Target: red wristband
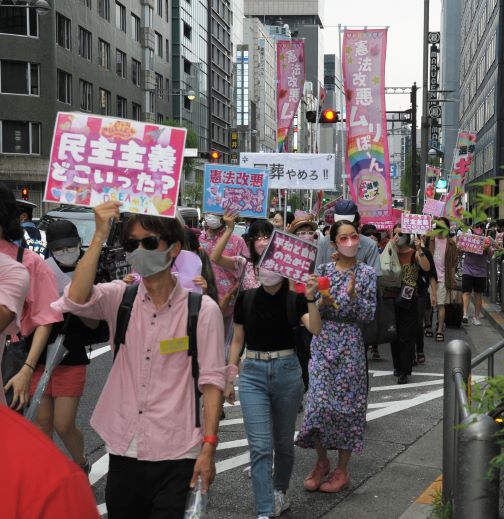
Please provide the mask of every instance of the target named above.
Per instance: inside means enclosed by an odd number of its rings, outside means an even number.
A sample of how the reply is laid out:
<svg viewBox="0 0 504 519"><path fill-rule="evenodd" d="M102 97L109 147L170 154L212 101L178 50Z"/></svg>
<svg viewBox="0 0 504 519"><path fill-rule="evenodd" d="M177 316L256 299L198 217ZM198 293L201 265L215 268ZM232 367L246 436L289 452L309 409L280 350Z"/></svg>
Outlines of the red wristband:
<svg viewBox="0 0 504 519"><path fill-rule="evenodd" d="M203 438L203 443L208 443L214 446L216 448L219 442L218 436L214 435L208 435Z"/></svg>

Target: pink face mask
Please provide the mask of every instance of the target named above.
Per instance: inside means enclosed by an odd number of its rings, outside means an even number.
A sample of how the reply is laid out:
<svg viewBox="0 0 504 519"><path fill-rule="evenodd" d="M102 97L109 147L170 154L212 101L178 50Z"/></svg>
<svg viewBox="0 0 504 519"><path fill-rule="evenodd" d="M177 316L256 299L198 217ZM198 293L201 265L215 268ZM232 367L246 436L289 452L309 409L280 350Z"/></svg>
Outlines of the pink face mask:
<svg viewBox="0 0 504 519"><path fill-rule="evenodd" d="M481 228L476 228L473 230L474 234L478 235L482 235L482 231L483 232Z"/></svg>
<svg viewBox="0 0 504 519"><path fill-rule="evenodd" d="M337 249L343 256L351 258L356 256L358 251L359 243L359 237L353 238L355 237L343 237L337 244Z"/></svg>

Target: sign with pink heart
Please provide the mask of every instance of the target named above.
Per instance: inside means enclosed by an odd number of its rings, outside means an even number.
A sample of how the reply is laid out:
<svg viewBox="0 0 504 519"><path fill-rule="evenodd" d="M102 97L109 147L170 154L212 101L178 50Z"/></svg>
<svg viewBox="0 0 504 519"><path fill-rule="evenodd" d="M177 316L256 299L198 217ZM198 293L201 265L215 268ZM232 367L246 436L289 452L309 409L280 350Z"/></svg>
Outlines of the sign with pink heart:
<svg viewBox="0 0 504 519"><path fill-rule="evenodd" d="M428 214L437 217L442 216L444 210L445 204L443 201L432 199L426 199L423 209L423 214Z"/></svg>
<svg viewBox="0 0 504 519"><path fill-rule="evenodd" d="M162 125L90 114L58 112L56 120L49 163L44 200L48 202L91 207L109 201L118 201L123 203L122 211L168 217L175 217L187 129L173 128Z"/></svg>

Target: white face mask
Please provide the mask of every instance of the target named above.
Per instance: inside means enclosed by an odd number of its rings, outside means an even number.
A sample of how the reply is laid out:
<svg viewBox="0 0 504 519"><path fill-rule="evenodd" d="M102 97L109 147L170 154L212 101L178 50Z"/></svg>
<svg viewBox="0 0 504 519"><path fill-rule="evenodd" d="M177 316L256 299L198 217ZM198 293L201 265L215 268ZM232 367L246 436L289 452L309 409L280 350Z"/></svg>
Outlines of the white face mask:
<svg viewBox="0 0 504 519"><path fill-rule="evenodd" d="M151 251L139 247L130 253L126 252L126 260L139 275L143 277L149 277L159 273L171 267L175 258L168 258L168 254L175 244L171 244L166 250L155 250Z"/></svg>
<svg viewBox="0 0 504 519"><path fill-rule="evenodd" d="M278 284L283 280L283 276L271 271L264 269L260 268L258 275L259 282L265 287L269 287L274 286Z"/></svg>
<svg viewBox="0 0 504 519"><path fill-rule="evenodd" d="M80 246L70 247L53 251L52 253L56 261L60 264L64 266L72 266L76 263L79 258L80 254Z"/></svg>
<svg viewBox="0 0 504 519"><path fill-rule="evenodd" d="M205 221L208 227L213 230L217 229L222 226L221 216L210 214L205 217Z"/></svg>

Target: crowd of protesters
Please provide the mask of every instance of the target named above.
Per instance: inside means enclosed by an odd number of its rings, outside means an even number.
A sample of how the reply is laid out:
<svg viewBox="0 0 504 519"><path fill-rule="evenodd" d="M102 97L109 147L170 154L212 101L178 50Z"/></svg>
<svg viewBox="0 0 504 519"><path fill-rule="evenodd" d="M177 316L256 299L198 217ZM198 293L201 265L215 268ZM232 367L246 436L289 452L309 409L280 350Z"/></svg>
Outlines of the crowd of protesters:
<svg viewBox="0 0 504 519"><path fill-rule="evenodd" d="M348 199L335 203L332 225L319 224L309 213L277 213L269 219L251 222L242 238L234 232L239 213L205 214L203 230L184 228L179 220L132 214L123 223L122 245L133 273L122 279L97 284L96 280L103 246L109 237L111 222L122 220L118 201L95 206L95 234L85 250L76 228L69 220L52 221L43 237L32 222L33 206L16 200L8 188L0 184L0 359L5 346L27 350L19 369L0 383L0 428L6 441L0 443L0 453L9 477L1 479L7 500L7 517L61 517L94 518L98 516L86 476L91 471L82 433L75 424L89 361L85 348L108 339L115 359L90 421L105 443L110 460L106 488L108 518L183 518L188 491L199 482L204 493L215 478L215 457L223 397L233 404L238 388L251 459L250 471L257 519L277 517L290 507L288 492L297 447L315 450L316 462L304 481L305 490L337 493L351 485L349 464L353 453L363 451L369 383L367 379L368 345L373 359L379 359L380 336L365 337L364 328L384 318L380 308L391 308L396 332L390 343L397 384L407 384L414 366L425 363L424 336L443 343L453 301L460 300L462 324L481 325L482 293L486 290L487 258L502 250L503 221L476 223L458 234L445 218L435 218L435 232L425 236L404 234L399 223L387 233L361 221L356 205ZM260 260L275 230L286 232L319 246L314 272L301 289L277 273L261 267ZM60 337L67 352L62 361L51 369L51 377L41 397L34 422L39 432L18 414L33 400L49 362L46 348ZM485 236L483 254L461 251L456 244L463 232ZM195 297L184 284L182 275L187 254L197 257L199 272L188 283L204 295ZM396 259L396 283L388 283L383 261L390 250ZM65 459L50 441L57 433L75 463ZM302 423L295 440L296 421L301 411ZM327 279L328 289L319 288L320 278ZM337 451L337 459L331 461L329 451Z"/></svg>

